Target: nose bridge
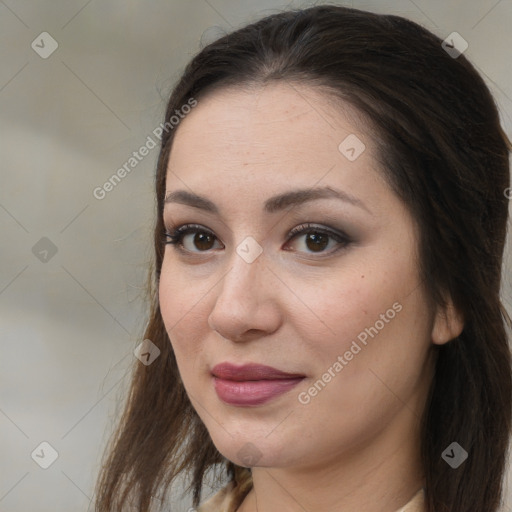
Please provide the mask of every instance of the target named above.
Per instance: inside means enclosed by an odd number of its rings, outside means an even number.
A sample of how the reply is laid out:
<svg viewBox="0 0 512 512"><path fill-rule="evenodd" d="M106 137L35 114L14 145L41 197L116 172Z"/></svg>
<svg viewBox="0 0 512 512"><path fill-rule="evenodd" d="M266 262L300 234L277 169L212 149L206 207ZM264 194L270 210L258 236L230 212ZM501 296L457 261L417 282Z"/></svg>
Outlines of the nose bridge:
<svg viewBox="0 0 512 512"><path fill-rule="evenodd" d="M268 307L270 303L268 294L272 294L275 287L267 286L265 279L269 276L263 249L257 241L251 237L246 237L234 250L230 262L229 269L222 280L209 319L210 327L217 331L223 336L233 340L237 339L247 330L261 330L265 331L274 329L273 323L277 321L277 317Z"/></svg>
<svg viewBox="0 0 512 512"><path fill-rule="evenodd" d="M235 248L231 262L230 269L225 277L223 285L223 293L227 290L230 296L233 292L236 297L246 299L253 296L257 291L262 289L265 270L266 266L263 248L253 236L246 236Z"/></svg>

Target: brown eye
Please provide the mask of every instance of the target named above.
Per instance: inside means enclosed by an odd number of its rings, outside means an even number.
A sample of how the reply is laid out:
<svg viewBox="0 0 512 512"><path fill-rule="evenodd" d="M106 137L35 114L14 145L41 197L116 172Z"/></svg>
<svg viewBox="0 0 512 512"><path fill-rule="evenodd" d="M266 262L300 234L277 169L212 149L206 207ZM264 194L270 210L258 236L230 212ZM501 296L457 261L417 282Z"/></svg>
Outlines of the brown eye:
<svg viewBox="0 0 512 512"><path fill-rule="evenodd" d="M328 244L329 240L329 235L322 233L308 233L306 239L306 244L308 248L315 252L318 251L323 251Z"/></svg>
<svg viewBox="0 0 512 512"><path fill-rule="evenodd" d="M198 248L202 250L207 250L211 249L214 238L211 234L202 232L196 232L193 238L193 245Z"/></svg>
<svg viewBox="0 0 512 512"><path fill-rule="evenodd" d="M351 241L348 236L333 231L329 229L314 226L308 223L297 227L290 232L290 235L294 240L304 236L304 242L305 250L299 250L299 252L322 253L330 254L349 245ZM328 246L332 239L338 247L331 250L325 250Z"/></svg>
<svg viewBox="0 0 512 512"><path fill-rule="evenodd" d="M316 227L310 224L306 224L297 227L289 233L290 239L295 240L304 237L304 248L297 251L299 252L323 254L329 255L348 246L351 242L349 237L326 228ZM170 244L175 245L177 249L184 253L196 253L207 252L214 248L214 245L217 238L211 231L206 229L199 225L185 225L178 228L173 232L164 234L166 244ZM188 248L185 244L185 238L191 236ZM334 248L330 250L326 250L332 240Z"/></svg>
<svg viewBox="0 0 512 512"><path fill-rule="evenodd" d="M216 238L214 234L198 225L186 225L178 228L172 233L165 233L166 244L173 244L180 250L190 252L205 252L211 249ZM184 239L190 235L193 235L191 243L191 247L185 247Z"/></svg>

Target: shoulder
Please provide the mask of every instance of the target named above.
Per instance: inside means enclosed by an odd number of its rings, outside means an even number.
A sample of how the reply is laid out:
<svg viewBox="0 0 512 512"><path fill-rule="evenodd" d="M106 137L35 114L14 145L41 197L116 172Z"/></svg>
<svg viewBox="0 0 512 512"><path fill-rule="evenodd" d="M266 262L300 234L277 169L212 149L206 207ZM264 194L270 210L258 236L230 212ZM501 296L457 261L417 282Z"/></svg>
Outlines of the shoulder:
<svg viewBox="0 0 512 512"><path fill-rule="evenodd" d="M207 500L200 505L196 512L236 512L251 487L252 482L247 480L240 485L236 485L235 481L230 482ZM395 512L425 512L425 491L422 487L405 506Z"/></svg>
<svg viewBox="0 0 512 512"><path fill-rule="evenodd" d="M225 486L203 503L199 507L196 512L234 512L233 505L233 501L235 485L233 481Z"/></svg>
<svg viewBox="0 0 512 512"><path fill-rule="evenodd" d="M425 512L426 508L425 501L425 491L422 487L405 506L395 512Z"/></svg>
<svg viewBox="0 0 512 512"><path fill-rule="evenodd" d="M231 481L198 507L197 512L236 512L236 511L252 487L252 480L249 473L247 472L240 478L238 482L234 480Z"/></svg>

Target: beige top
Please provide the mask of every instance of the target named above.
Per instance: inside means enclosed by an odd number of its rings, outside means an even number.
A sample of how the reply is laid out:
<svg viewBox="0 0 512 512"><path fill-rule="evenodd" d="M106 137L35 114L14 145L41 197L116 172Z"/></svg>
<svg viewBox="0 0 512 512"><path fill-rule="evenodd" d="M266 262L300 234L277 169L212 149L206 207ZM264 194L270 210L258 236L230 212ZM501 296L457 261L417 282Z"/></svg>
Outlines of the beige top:
<svg viewBox="0 0 512 512"><path fill-rule="evenodd" d="M252 488L252 480L249 473L246 477L241 480L239 485L235 485L234 481L230 482L198 507L197 512L235 512L241 504L246 496ZM425 512L425 504L424 489L421 487L408 503L395 512Z"/></svg>

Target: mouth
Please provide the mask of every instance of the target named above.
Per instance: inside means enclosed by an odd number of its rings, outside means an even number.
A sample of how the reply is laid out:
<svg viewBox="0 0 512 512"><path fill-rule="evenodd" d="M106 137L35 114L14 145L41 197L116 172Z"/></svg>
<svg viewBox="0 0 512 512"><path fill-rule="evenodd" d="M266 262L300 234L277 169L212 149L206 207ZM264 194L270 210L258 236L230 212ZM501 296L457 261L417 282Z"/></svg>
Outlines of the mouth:
<svg viewBox="0 0 512 512"><path fill-rule="evenodd" d="M285 372L269 366L256 364L248 364L237 366L230 363L222 363L215 366L211 372L215 390L219 398L227 404L237 406L254 406L261 405L289 391L306 377L302 374Z"/></svg>

